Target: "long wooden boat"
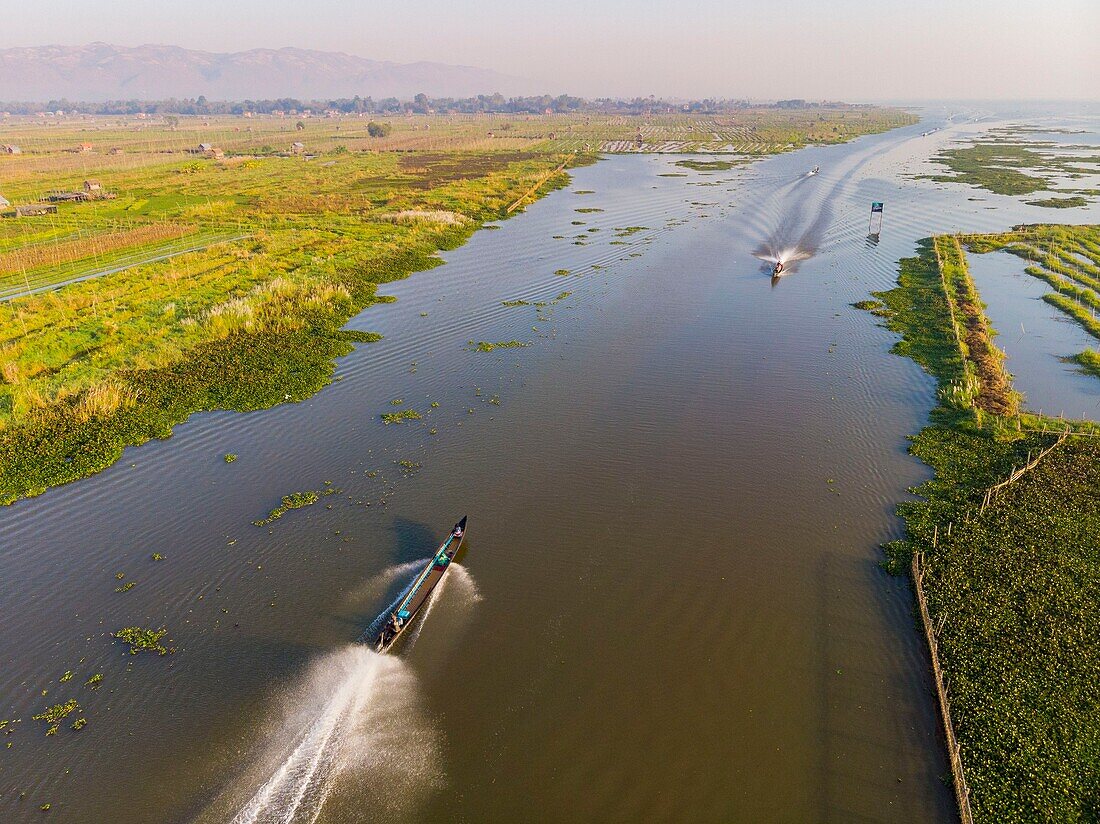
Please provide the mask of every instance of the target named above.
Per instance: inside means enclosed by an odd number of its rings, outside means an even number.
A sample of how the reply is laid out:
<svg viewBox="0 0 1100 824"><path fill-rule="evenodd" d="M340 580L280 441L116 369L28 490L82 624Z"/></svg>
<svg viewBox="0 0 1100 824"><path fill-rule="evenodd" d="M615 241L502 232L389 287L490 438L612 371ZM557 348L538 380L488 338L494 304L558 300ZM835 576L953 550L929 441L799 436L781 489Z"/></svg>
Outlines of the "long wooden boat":
<svg viewBox="0 0 1100 824"><path fill-rule="evenodd" d="M416 577L404 596L384 619L381 627L370 641L371 648L380 653L387 652L402 634L414 621L419 613L428 602L432 593L444 577L461 547L466 533L467 516L464 516L452 529L433 557Z"/></svg>

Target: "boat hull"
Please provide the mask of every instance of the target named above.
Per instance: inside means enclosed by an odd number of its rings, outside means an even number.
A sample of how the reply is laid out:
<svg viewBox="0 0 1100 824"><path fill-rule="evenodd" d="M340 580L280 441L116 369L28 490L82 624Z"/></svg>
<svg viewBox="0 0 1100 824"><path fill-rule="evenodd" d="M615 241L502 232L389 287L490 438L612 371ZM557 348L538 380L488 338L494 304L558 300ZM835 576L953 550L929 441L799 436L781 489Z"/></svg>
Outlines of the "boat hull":
<svg viewBox="0 0 1100 824"><path fill-rule="evenodd" d="M388 652L411 625L416 621L450 568L463 543L466 531L467 518L465 515L452 529L446 540L440 545L431 559L421 570L394 610L384 618L382 626L368 642L375 651L381 653Z"/></svg>

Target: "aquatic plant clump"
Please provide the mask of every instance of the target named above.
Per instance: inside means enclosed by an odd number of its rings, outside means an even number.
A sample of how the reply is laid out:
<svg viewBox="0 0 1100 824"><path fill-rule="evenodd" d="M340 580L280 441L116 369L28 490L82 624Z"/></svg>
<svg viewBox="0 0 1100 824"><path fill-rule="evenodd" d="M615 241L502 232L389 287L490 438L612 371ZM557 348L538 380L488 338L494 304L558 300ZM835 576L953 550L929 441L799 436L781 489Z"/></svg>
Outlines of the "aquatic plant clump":
<svg viewBox="0 0 1100 824"><path fill-rule="evenodd" d="M1025 202L1029 205L1037 206L1045 208L1075 208L1087 206L1090 201L1085 197L1078 195L1069 197L1055 197L1026 201Z"/></svg>
<svg viewBox="0 0 1100 824"><path fill-rule="evenodd" d="M281 505L270 511L267 517L252 523L257 526L265 526L277 520L291 510L298 509L314 504L320 499L320 495L312 490L303 492L295 492L285 496L281 500Z"/></svg>
<svg viewBox="0 0 1100 824"><path fill-rule="evenodd" d="M71 699L65 702L52 705L39 714L32 716L32 719L42 721L47 725L46 735L54 735L58 731L61 721L74 712L79 711L80 707L76 699Z"/></svg>
<svg viewBox="0 0 1100 824"><path fill-rule="evenodd" d="M380 417L386 425L395 424L401 424L411 420L419 420L423 417L415 409L407 408L396 412L382 413Z"/></svg>
<svg viewBox="0 0 1100 824"><path fill-rule="evenodd" d="M123 628L113 633L113 637L129 645L129 651L132 656L142 652L154 652L162 656L168 654L168 649L159 642L167 633L167 629L161 628L156 630L133 626Z"/></svg>
<svg viewBox="0 0 1100 824"><path fill-rule="evenodd" d="M471 351L484 352L489 352L502 348L506 349L527 347L530 344L518 340L500 341L493 342L481 341L476 343L472 340L468 342Z"/></svg>
<svg viewBox="0 0 1100 824"><path fill-rule="evenodd" d="M751 162L752 158L740 158L731 160L703 160L689 159L677 161L675 165L681 167L691 169L697 171L723 171L732 169L739 165Z"/></svg>

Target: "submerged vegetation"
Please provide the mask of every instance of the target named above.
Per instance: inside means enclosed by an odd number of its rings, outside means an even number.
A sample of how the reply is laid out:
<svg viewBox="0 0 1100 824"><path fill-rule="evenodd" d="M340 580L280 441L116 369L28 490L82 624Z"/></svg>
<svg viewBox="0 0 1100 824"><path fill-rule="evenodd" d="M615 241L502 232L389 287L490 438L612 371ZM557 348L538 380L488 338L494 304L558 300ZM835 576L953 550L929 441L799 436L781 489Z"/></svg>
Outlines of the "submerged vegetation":
<svg viewBox="0 0 1100 824"><path fill-rule="evenodd" d="M1100 767L1100 516L1100 439L1100 429L1083 421L1071 425L1018 411L1010 387L1000 384L1000 356L992 348L979 298L963 280L967 263L956 238L937 238L921 242L918 256L901 261L898 288L876 295L886 307L887 324L902 335L894 350L922 364L940 383L931 425L913 439L911 451L935 469L935 477L915 490L921 498L898 507L906 523L906 537L887 546L888 565L900 573L919 553L922 588L946 683L950 717L959 743L963 781L960 804L971 808L975 822L1090 820L1095 815ZM999 241L975 235L966 241L987 251ZM1062 438L1070 428L1083 434ZM977 347L972 336L985 330Z"/></svg>

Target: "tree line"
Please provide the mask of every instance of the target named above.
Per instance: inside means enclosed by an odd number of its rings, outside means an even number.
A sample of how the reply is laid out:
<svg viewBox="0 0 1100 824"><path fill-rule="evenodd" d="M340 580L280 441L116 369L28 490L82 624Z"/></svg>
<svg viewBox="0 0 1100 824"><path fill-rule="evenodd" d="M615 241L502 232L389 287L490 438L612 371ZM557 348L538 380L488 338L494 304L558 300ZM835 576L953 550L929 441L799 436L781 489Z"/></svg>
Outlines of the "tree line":
<svg viewBox="0 0 1100 824"><path fill-rule="evenodd" d="M435 113L540 114L549 111L553 113L644 114L667 112L687 112L695 114L714 114L752 107L797 108L817 106L832 108L847 108L850 104L836 103L815 104L800 100L763 104L743 100L713 99L672 101L651 97L587 99L568 95L505 97L501 94L481 95L463 98L434 97L421 93L408 100L389 97L376 100L369 96L363 97L305 100L293 98L229 101L208 100L204 95L196 98L153 100L123 100L100 102L86 102L63 99L40 102L0 102L0 111L21 115L51 112L102 115L170 114L175 115L234 115L336 111L340 113L383 115L408 113L423 114Z"/></svg>

